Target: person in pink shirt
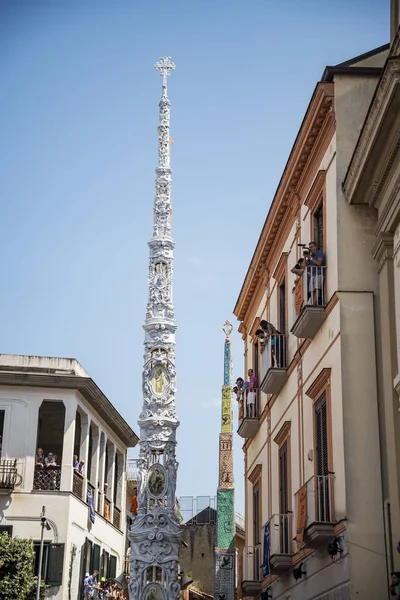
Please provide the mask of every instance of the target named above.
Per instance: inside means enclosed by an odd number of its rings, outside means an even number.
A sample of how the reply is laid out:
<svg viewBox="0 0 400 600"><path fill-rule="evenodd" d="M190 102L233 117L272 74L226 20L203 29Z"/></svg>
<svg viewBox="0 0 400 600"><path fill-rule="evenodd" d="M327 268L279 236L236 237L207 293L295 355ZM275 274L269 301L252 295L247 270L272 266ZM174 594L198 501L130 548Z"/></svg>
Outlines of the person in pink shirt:
<svg viewBox="0 0 400 600"><path fill-rule="evenodd" d="M247 397L247 407L248 417L253 418L256 416L256 408L257 384L257 380L254 374L253 368L248 370L249 383Z"/></svg>

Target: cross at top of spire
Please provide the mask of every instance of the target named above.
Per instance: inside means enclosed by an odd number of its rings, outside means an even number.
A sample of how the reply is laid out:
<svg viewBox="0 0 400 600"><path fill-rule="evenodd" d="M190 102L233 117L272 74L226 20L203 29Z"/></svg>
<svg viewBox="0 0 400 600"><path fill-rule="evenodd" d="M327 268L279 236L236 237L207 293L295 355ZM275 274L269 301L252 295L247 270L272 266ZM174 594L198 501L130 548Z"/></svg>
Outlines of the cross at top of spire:
<svg viewBox="0 0 400 600"><path fill-rule="evenodd" d="M155 69L159 71L161 76L163 77L163 85L162 83L163 91L163 95L167 95L167 77L171 71L175 70L175 64L172 62L170 57L161 57L155 65Z"/></svg>

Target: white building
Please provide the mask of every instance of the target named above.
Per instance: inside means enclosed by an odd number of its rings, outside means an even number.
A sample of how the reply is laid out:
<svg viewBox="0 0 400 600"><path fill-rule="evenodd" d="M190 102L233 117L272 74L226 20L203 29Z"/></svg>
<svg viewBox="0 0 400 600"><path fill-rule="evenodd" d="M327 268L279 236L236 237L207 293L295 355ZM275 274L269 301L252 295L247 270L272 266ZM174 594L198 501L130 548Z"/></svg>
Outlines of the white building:
<svg viewBox="0 0 400 600"><path fill-rule="evenodd" d="M126 472L127 449L136 445L138 437L78 362L72 359L9 355L0 355L0 435L2 439L0 450L0 531L6 531L13 536L33 539L37 548L41 533L40 514L43 505L46 509L46 517L52 526L52 530L45 529L45 549L42 574L48 584L53 585L48 590L48 597L59 600L80 598L80 590L85 572L98 569L101 576L117 576L123 571L126 546ZM36 464L37 448L42 448L45 457L51 452L57 456L56 465L49 469ZM74 454L85 461L84 472L81 476L73 467ZM88 499L91 491L94 502L94 524L90 519Z"/></svg>

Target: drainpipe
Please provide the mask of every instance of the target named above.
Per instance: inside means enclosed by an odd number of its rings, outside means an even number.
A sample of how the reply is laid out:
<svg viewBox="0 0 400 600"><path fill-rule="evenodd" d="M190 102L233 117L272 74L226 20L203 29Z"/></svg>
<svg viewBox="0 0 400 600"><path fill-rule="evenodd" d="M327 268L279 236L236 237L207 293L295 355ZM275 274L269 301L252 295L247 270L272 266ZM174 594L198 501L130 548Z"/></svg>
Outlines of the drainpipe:
<svg viewBox="0 0 400 600"><path fill-rule="evenodd" d="M384 524L385 534L386 556L386 561L387 565L388 575L394 571L394 563L392 545L392 534L390 512L390 501L386 499L384 502Z"/></svg>

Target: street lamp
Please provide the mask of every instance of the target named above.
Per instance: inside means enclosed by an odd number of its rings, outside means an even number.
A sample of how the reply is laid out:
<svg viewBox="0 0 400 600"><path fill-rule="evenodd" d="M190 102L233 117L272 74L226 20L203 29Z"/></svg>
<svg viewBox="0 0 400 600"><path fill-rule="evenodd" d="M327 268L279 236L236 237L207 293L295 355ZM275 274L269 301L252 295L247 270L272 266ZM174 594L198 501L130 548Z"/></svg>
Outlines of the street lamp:
<svg viewBox="0 0 400 600"><path fill-rule="evenodd" d="M41 576L43 559L44 539L44 527L47 531L51 531L51 525L47 520L45 516L45 506L42 506L42 511L40 519L42 529L41 534L41 538L39 556L38 575L36 595L36 600L40 600L40 594Z"/></svg>

